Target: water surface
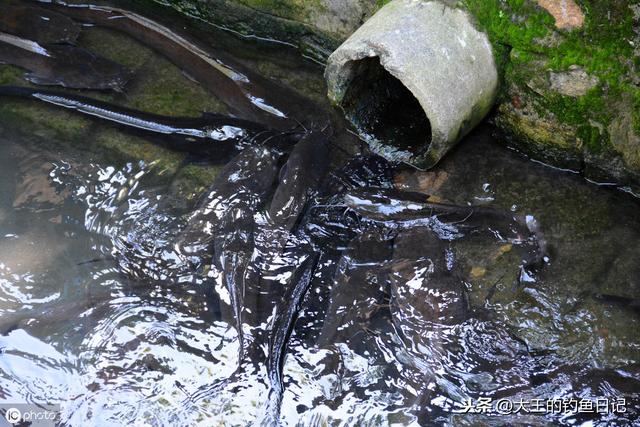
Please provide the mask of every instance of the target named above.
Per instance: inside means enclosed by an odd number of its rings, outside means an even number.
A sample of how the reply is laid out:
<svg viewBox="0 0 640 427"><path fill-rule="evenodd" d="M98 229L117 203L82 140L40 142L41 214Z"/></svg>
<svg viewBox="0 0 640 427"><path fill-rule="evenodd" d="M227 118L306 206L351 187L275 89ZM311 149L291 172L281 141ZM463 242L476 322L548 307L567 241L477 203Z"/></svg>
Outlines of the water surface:
<svg viewBox="0 0 640 427"><path fill-rule="evenodd" d="M199 162L158 146L152 137L135 135L30 102L3 99L0 114L0 333L0 395L3 402L60 402L64 425L245 425L252 419L266 419L278 404L284 425L548 425L631 425L640 419L640 347L638 303L640 285L638 200L623 191L592 185L576 175L533 162L506 147L487 125L475 131L433 171L421 172L373 158L353 135L340 129L331 139L328 174L309 192L306 208L295 224L270 222L267 213L281 182L280 168L289 154L270 148L253 154L273 162L275 172L261 197L253 186L231 194L210 186L239 156L237 152ZM93 27L83 32L81 43L138 70L127 96L116 95L112 100L160 114L193 115L204 109L225 112L223 106L161 56L115 32ZM522 264L537 243L512 221L428 214L401 229L396 222L370 222L345 205L344 196L369 187L389 187L425 193L425 200L494 207L508 214L536 218L547 244L546 262L529 270ZM227 54L315 100L323 100L322 70L281 46L261 53L258 46L220 34L216 41ZM464 413L465 402L482 398L519 400L625 398L627 412L504 416ZM296 283L307 282L284 357L282 400L270 405L270 333L293 319L284 319ZM222 227L213 251L184 252L197 238L207 243L207 232L190 234L204 196L222 194L239 202L213 225ZM228 285L231 270L247 281L240 318ZM300 165L312 172L314 162ZM3 76L15 72L3 65ZM240 169L248 177L257 171Z"/></svg>

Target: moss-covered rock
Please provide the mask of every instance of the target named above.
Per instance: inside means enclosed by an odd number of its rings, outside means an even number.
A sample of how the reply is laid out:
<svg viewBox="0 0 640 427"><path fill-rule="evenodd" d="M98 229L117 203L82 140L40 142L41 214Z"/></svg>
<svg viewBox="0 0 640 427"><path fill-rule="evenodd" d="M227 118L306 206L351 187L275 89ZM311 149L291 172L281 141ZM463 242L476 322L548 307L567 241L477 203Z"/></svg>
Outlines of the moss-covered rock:
<svg viewBox="0 0 640 427"><path fill-rule="evenodd" d="M529 0L463 0L463 4L477 17L479 25L486 30L496 47L511 52L504 66L504 85L496 122L508 133L521 149L544 161L581 170L590 178L599 181L611 181L627 184L640 182L640 170L636 161L640 152L637 121L640 114L637 101L640 91L637 80L638 9L635 1L619 0L608 2L582 0L572 6L584 16L574 21L582 26L563 26L546 8L549 2Z"/></svg>

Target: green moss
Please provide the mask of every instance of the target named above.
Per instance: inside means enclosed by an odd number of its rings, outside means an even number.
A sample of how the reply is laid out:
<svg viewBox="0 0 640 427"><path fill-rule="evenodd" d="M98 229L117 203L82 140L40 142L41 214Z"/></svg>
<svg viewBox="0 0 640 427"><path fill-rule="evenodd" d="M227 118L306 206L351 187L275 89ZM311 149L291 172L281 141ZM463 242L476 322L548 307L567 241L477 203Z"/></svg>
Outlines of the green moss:
<svg viewBox="0 0 640 427"><path fill-rule="evenodd" d="M640 90L635 90L633 94L633 125L635 133L640 134Z"/></svg>
<svg viewBox="0 0 640 427"><path fill-rule="evenodd" d="M597 116L599 120L609 123L612 117L607 108L606 96L603 92L601 87L595 87L589 91L582 97L574 98L551 92L541 99L541 105L548 110L561 115L563 122L572 125L581 125L588 121L588 117L595 116L593 112L597 112Z"/></svg>
<svg viewBox="0 0 640 427"><path fill-rule="evenodd" d="M186 78L179 69L169 62L160 58L155 58L144 69L146 76L142 83L129 89L127 106L144 111L164 115L198 117L204 111L223 113L227 112L226 106L199 85Z"/></svg>
<svg viewBox="0 0 640 427"><path fill-rule="evenodd" d="M545 76L549 71L562 72L575 64L599 80L598 86L579 98L564 96L549 90L542 94L531 92L531 98L536 100L535 108L541 116L551 113L561 123L572 126L577 130L576 135L591 152L599 152L606 145L610 145L607 135L596 128L585 124L595 119L605 129L615 117L613 106L620 97L629 95L635 100L634 117L634 129L640 132L640 89L629 81L628 77L634 73L633 47L629 42L633 37L633 15L629 7L631 2L623 0L604 2L596 0L578 0L579 4L585 14L585 22L582 28L571 31L560 31L555 28L555 20L547 11L537 6L534 0L463 0L461 4L477 18L479 26L486 31L494 46L501 45L511 50L510 61L503 67L507 82L527 91L528 83L537 76ZM544 65L538 62L544 57Z"/></svg>
<svg viewBox="0 0 640 427"><path fill-rule="evenodd" d="M179 171L172 181L172 185L175 186L174 192L184 199L189 201L196 200L201 193L211 186L223 166L211 166L187 165L179 170Z"/></svg>
<svg viewBox="0 0 640 427"><path fill-rule="evenodd" d="M577 132L578 137L580 138L585 148L594 154L598 154L602 152L602 147L601 140L603 139L599 129L595 127L587 125L582 125L578 127Z"/></svg>
<svg viewBox="0 0 640 427"><path fill-rule="evenodd" d="M165 149L144 139L138 138L124 134L114 129L106 129L99 132L93 139L95 142L95 148L102 151L100 158L118 164L123 161L142 160L149 164L154 164L159 175L169 176L176 173L184 158L184 154Z"/></svg>
<svg viewBox="0 0 640 427"><path fill-rule="evenodd" d="M187 165L180 171L180 175L194 184L191 188L204 188L210 186L221 170L222 166L209 166Z"/></svg>
<svg viewBox="0 0 640 427"><path fill-rule="evenodd" d="M549 34L549 29L553 24L554 20L549 14L541 12L534 4L524 0L462 0L462 5L472 13L486 32L494 45L499 44L526 51L536 50L534 40L543 38Z"/></svg>
<svg viewBox="0 0 640 427"><path fill-rule="evenodd" d="M23 75L24 71L19 68L13 66L7 65L0 65L0 85L17 85L24 84Z"/></svg>
<svg viewBox="0 0 640 427"><path fill-rule="evenodd" d="M99 27L90 27L83 30L78 41L79 46L94 51L99 52L101 56L123 65L129 69L136 70L143 66L153 54L151 50L126 35L107 29Z"/></svg>
<svg viewBox="0 0 640 427"><path fill-rule="evenodd" d="M85 118L64 110L51 106L39 104L37 102L22 100L4 100L0 106L0 119L8 126L18 129L30 129L31 133L46 138L53 138L58 140L71 141L78 141L84 136L90 124L89 120Z"/></svg>

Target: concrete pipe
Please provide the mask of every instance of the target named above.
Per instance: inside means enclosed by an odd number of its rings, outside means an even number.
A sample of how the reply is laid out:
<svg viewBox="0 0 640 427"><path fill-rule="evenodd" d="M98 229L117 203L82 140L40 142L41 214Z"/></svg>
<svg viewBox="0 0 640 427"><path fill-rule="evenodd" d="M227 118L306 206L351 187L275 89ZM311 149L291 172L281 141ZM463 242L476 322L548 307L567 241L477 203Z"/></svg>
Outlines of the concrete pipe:
<svg viewBox="0 0 640 427"><path fill-rule="evenodd" d="M389 159L406 162L422 169L431 168L490 111L497 94L498 76L491 45L486 35L475 27L469 14L464 10L448 6L442 1L406 0L394 0L382 8L337 49L329 58L325 74L330 99L344 110L345 114L375 151Z"/></svg>

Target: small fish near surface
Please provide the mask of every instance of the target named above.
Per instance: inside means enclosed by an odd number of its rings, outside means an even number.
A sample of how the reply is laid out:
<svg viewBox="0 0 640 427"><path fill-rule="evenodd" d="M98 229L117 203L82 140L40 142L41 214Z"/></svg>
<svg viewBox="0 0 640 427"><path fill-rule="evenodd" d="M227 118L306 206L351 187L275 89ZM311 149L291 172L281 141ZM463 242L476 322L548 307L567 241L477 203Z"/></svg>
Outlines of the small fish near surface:
<svg viewBox="0 0 640 427"><path fill-rule="evenodd" d="M0 32L8 33L43 44L74 44L76 41L81 30L81 26L70 18L56 12L17 4L12 1L5 1L0 4Z"/></svg>
<svg viewBox="0 0 640 427"><path fill-rule="evenodd" d="M0 32L0 63L13 65L28 71L25 76L26 80L37 85L58 86L75 89L107 90L122 91L132 76L132 72L121 65L84 49L69 45L57 44L42 45L35 41Z"/></svg>

